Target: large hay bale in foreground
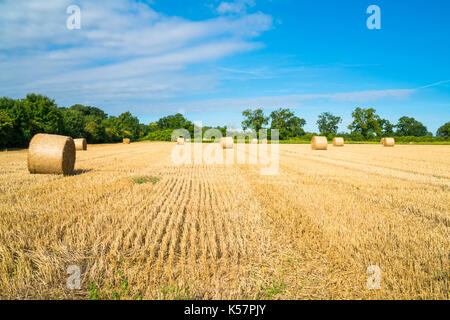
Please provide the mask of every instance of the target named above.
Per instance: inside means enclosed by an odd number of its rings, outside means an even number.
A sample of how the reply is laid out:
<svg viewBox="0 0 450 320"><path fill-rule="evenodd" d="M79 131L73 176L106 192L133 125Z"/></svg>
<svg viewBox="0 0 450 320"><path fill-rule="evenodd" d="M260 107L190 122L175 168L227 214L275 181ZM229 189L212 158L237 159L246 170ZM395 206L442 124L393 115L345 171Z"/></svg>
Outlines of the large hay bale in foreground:
<svg viewBox="0 0 450 320"><path fill-rule="evenodd" d="M178 138L177 139L177 144L180 145L184 145L185 141L184 138L180 137Z"/></svg>
<svg viewBox="0 0 450 320"><path fill-rule="evenodd" d="M47 134L36 134L30 142L28 152L28 169L31 174L62 174L66 175L72 173L74 168L76 157L75 143L71 137Z"/></svg>
<svg viewBox="0 0 450 320"><path fill-rule="evenodd" d="M87 150L87 142L85 138L77 138L79 139L74 139L75 146L76 150Z"/></svg>
<svg viewBox="0 0 450 320"><path fill-rule="evenodd" d="M340 137L335 137L332 142L333 144L333 146L340 146L338 147L344 146L344 138Z"/></svg>
<svg viewBox="0 0 450 320"><path fill-rule="evenodd" d="M123 144L130 144L130 139L128 138L124 138L123 140Z"/></svg>
<svg viewBox="0 0 450 320"><path fill-rule="evenodd" d="M232 137L222 137L220 141L221 145L223 149L229 149L233 148L234 142L234 141Z"/></svg>
<svg viewBox="0 0 450 320"><path fill-rule="evenodd" d="M383 146L386 147L394 147L395 145L395 139L393 138L384 138L383 142Z"/></svg>
<svg viewBox="0 0 450 320"><path fill-rule="evenodd" d="M258 144L258 139L257 138L253 138L251 141L251 144Z"/></svg>
<svg viewBox="0 0 450 320"><path fill-rule="evenodd" d="M312 150L327 150L328 146L328 142L326 137L324 136L314 136L311 141L311 146Z"/></svg>

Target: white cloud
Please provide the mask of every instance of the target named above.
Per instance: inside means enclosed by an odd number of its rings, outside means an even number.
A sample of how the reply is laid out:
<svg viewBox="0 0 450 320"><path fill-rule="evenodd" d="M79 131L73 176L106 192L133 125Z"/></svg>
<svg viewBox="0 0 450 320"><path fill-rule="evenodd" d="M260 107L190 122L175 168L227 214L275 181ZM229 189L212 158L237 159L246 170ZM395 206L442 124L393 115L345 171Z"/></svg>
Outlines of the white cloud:
<svg viewBox="0 0 450 320"><path fill-rule="evenodd" d="M218 14L236 13L240 13L245 12L248 7L252 7L256 5L255 4L254 0L237 0L228 2L225 1L220 3L217 9Z"/></svg>
<svg viewBox="0 0 450 320"><path fill-rule="evenodd" d="M405 99L409 97L416 90L412 89L390 89L386 90L371 90L355 92L341 93L337 93L328 95L329 98L335 101L343 102L362 102L375 101L381 99Z"/></svg>
<svg viewBox="0 0 450 320"><path fill-rule="evenodd" d="M272 18L264 13L246 14L236 17L218 17L200 21L193 21L178 17L170 17L155 11L147 5L130 0L86 0L77 2L81 9L81 30L70 30L66 29L67 7L74 2L68 0L5 0L0 3L0 94L17 97L33 91L50 95L63 104L86 101L98 102L117 100L118 104L128 103L127 99L145 99L149 97L160 99L175 96L182 93L192 94L201 90L209 90L218 83L214 75L201 69L209 62L243 52L257 49L263 45L254 39L272 27ZM190 68L195 64L202 68Z"/></svg>
<svg viewBox="0 0 450 320"><path fill-rule="evenodd" d="M260 34L272 28L272 17L263 13L245 14L245 8L254 5L253 1L221 2L221 13L243 13L239 15L227 15L201 21L193 21L178 17L170 17L155 11L147 5L130 0L86 0L78 2L81 8L81 30L70 30L66 28L67 6L74 3L70 0L5 0L0 3L0 96L23 97L26 93L33 92L45 94L53 98L61 105L84 103L103 107L109 112L121 112L126 108L141 114L175 112L179 110L194 111L238 110L249 107L261 107L267 109L279 107L299 107L303 102L321 99L338 102L364 102L382 99L404 99L415 91L406 89L270 96L226 99L195 99L193 95L216 93L219 83L217 69L211 70L209 63L239 53L258 49L264 45L256 40ZM251 78L273 77L266 69L244 71L225 67L219 73L247 74ZM276 68L277 73L283 72L282 68ZM289 70L289 72L297 72L302 70Z"/></svg>

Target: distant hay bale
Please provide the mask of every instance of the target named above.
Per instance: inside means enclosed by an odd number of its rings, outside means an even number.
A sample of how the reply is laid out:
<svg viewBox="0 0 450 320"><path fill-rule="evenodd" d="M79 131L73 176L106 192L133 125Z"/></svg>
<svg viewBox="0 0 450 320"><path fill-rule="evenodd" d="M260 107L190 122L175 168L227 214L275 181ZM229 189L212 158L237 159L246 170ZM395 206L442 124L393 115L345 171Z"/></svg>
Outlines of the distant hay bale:
<svg viewBox="0 0 450 320"><path fill-rule="evenodd" d="M327 150L328 146L328 142L326 137L322 136L314 136L311 141L311 146L312 150Z"/></svg>
<svg viewBox="0 0 450 320"><path fill-rule="evenodd" d="M28 169L31 174L60 174L67 175L72 173L74 168L76 157L75 143L71 137L47 134L36 134L30 142L28 150Z"/></svg>
<svg viewBox="0 0 450 320"><path fill-rule="evenodd" d="M335 137L332 142L333 144L333 146L344 146L344 138L340 137Z"/></svg>
<svg viewBox="0 0 450 320"><path fill-rule="evenodd" d="M221 145L223 149L229 149L233 148L234 141L232 137L222 137L220 141Z"/></svg>
<svg viewBox="0 0 450 320"><path fill-rule="evenodd" d="M258 139L254 138L251 140L251 144L258 144Z"/></svg>
<svg viewBox="0 0 450 320"><path fill-rule="evenodd" d="M381 138L380 143L380 144L384 145L384 142L385 138Z"/></svg>
<svg viewBox="0 0 450 320"><path fill-rule="evenodd" d="M266 139L262 139L261 142L263 144L267 144L268 142L268 140Z"/></svg>
<svg viewBox="0 0 450 320"><path fill-rule="evenodd" d="M130 139L128 138L124 138L123 140L123 144L130 144Z"/></svg>
<svg viewBox="0 0 450 320"><path fill-rule="evenodd" d="M394 147L395 145L395 139L393 138L384 138L383 145L385 147Z"/></svg>
<svg viewBox="0 0 450 320"><path fill-rule="evenodd" d="M85 138L77 138L79 139L74 139L75 146L76 150L87 150L87 142Z"/></svg>
<svg viewBox="0 0 450 320"><path fill-rule="evenodd" d="M180 145L184 145L185 141L184 138L180 137L178 138L177 139L177 144Z"/></svg>

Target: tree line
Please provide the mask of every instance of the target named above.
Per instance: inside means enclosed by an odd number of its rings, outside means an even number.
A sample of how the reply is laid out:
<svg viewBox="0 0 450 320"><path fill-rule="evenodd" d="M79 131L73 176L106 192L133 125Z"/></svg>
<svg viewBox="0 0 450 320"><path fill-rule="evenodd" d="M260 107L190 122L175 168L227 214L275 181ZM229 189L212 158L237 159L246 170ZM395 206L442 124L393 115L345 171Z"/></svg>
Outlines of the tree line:
<svg viewBox="0 0 450 320"><path fill-rule="evenodd" d="M118 116L110 116L97 107L78 104L68 107L58 107L54 100L42 95L29 94L23 99L0 98L0 148L11 147L27 147L32 137L38 133L60 134L77 138L85 137L89 143L121 142L123 138L129 138L135 140L170 141L174 129L185 129L190 133L191 137L203 133L212 127L198 127L179 113L163 117L157 121L147 124L140 123L137 117L128 112L124 112ZM372 108L367 109L357 108L352 113L353 121L349 126L350 133L339 133L338 128L343 119L328 112L322 113L317 120L317 124L320 134L331 138L337 135L343 136L356 141L369 140L384 136L411 136L416 137L433 136L422 123L410 117L401 117L395 125L377 115L376 110ZM246 109L242 114L244 119L242 123L242 129L258 132L262 128L279 129L279 136L281 140L297 138L309 139L314 133L304 132L305 120L297 116L290 109L280 108L266 116L262 109ZM450 132L450 121L437 130L436 135L444 139L448 139ZM229 130L226 126L216 128L225 136ZM270 129L268 133L270 139Z"/></svg>
<svg viewBox="0 0 450 320"><path fill-rule="evenodd" d="M0 148L13 147L27 147L32 137L38 133L58 134L78 138L86 138L89 143L121 142L123 138L129 138L134 141L141 140L170 141L173 130L182 128L188 130L193 137L196 128L193 123L189 121L181 114L171 115L160 119L147 125L139 122L138 118L129 112L125 112L117 116L109 116L102 109L92 106L87 106L76 104L68 108L57 106L54 100L42 95L28 94L24 99L13 99L6 97L0 98ZM225 135L227 127L216 127ZM208 126L198 130L208 130Z"/></svg>
<svg viewBox="0 0 450 320"><path fill-rule="evenodd" d="M336 116L329 112L325 112L319 115L316 123L319 130L319 134L331 139L337 136L341 136L349 138L355 141L369 141L389 136L404 137L433 137L433 134L427 130L426 126L412 117L404 116L398 119L397 124L392 124L389 120L381 118L376 112L374 108L363 108L357 107L352 112L353 122L347 127L351 133L342 132L338 132L339 125L342 121L342 117ZM261 128L275 129L279 129L279 139L285 140L304 137L313 135L316 133L306 133L303 128L306 124L306 120L298 117L289 109L281 108L272 112L267 117L261 109L247 109L241 113L244 118L242 125L243 130L250 130L258 132ZM436 136L444 139L448 139L450 132L450 121L437 129Z"/></svg>

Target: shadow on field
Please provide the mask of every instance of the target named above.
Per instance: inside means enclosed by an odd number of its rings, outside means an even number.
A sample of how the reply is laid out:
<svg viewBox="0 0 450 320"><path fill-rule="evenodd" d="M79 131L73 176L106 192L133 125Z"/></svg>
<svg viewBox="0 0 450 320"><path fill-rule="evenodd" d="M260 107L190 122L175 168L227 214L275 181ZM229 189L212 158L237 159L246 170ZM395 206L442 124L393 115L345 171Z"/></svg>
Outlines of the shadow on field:
<svg viewBox="0 0 450 320"><path fill-rule="evenodd" d="M94 170L92 169L77 169L79 170L74 170L72 173L67 175L68 176L75 176L80 175L91 172L92 171Z"/></svg>

